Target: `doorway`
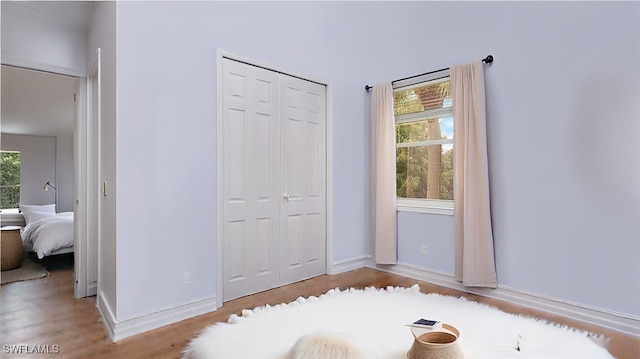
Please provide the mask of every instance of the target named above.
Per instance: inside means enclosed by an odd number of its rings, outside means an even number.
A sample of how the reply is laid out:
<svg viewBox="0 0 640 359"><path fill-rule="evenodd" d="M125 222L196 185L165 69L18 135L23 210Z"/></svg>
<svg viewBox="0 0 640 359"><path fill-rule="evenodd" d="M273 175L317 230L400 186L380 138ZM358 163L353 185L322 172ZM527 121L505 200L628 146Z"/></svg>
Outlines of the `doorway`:
<svg viewBox="0 0 640 359"><path fill-rule="evenodd" d="M99 253L101 233L100 226L100 182L101 150L100 146L101 142L100 134L101 122L101 49L97 48L86 78L86 104L86 116L85 125L81 134L81 146L84 150L79 160L81 169L79 181L82 191L77 194L79 199L79 211L85 215L78 227L82 234L76 241L79 245L76 252L77 264L75 286L76 297L96 295L98 291L99 265Z"/></svg>
<svg viewBox="0 0 640 359"><path fill-rule="evenodd" d="M25 174L26 197L20 199L21 203L56 203L56 212L74 212L74 243L73 247L74 297L81 298L95 294L95 274L97 270L96 260L87 260L83 253L87 246L87 235L84 220L86 216L86 188L82 188L85 181L86 158L82 163L86 147L86 78L53 71L45 67L41 69L2 64L3 112L2 127L3 133L19 138L27 138L40 139L53 138L53 148L49 151L54 160L34 166L37 172ZM55 186L46 191L41 189L43 181L49 181ZM45 169L49 166L53 168L49 174ZM43 161L39 156L30 160ZM87 283L87 278L93 278L92 283Z"/></svg>
<svg viewBox="0 0 640 359"><path fill-rule="evenodd" d="M225 301L324 274L327 268L327 85L244 61L222 55L219 76L219 107L218 127L219 135L218 172L219 230L218 243L220 264L218 279L222 284L222 300Z"/></svg>

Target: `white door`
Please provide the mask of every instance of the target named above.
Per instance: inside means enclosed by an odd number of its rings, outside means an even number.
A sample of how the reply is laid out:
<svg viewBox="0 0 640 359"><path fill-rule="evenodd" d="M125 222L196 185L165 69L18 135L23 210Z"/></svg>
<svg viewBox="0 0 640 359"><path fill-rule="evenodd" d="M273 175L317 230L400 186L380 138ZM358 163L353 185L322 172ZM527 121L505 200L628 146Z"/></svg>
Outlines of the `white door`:
<svg viewBox="0 0 640 359"><path fill-rule="evenodd" d="M223 195L223 261L224 299L228 300L277 286L279 282L278 244L279 240L280 176L280 155L279 150L280 134L278 74L256 67L225 59L223 66L224 77L223 82Z"/></svg>
<svg viewBox="0 0 640 359"><path fill-rule="evenodd" d="M281 277L280 284L287 284L320 275L325 273L326 239L325 185L326 181L325 121L326 117L325 108L325 86L288 76L282 74L281 79L282 108L281 175L283 197L281 217Z"/></svg>
<svg viewBox="0 0 640 359"><path fill-rule="evenodd" d="M94 59L89 69L84 88L86 96L80 96L80 90L78 97L86 102L86 108L79 106L87 111L82 121L85 123L76 126L76 146L73 150L77 153L76 162L76 170L79 174L76 178L76 196L74 258L74 297L79 298L96 295L98 286L98 256L99 216L98 190L100 153L99 154L100 132L101 81L100 76L100 49L98 48Z"/></svg>
<svg viewBox="0 0 640 359"><path fill-rule="evenodd" d="M101 158L101 133L100 129L102 125L101 120L101 55L101 51L99 47L97 50L97 56L90 70L88 77L88 126L90 133L90 144L88 154L88 163L87 163L89 174L87 188L87 211L89 224L86 242L87 292L87 296L92 296L97 294L98 286L98 251L100 235L100 204L99 199L100 194L99 185Z"/></svg>
<svg viewBox="0 0 640 359"><path fill-rule="evenodd" d="M74 298L83 298L87 296L87 274L85 269L86 257L85 249L87 228L86 223L87 213L85 184L87 175L86 166L87 161L86 156L87 151L86 142L87 144L86 136L87 116L85 109L87 88L86 88L88 80L84 79L78 79L76 87L74 113L74 147L73 151L74 159Z"/></svg>
<svg viewBox="0 0 640 359"><path fill-rule="evenodd" d="M325 273L326 224L325 197L325 87L321 85L229 59L223 59L222 130L222 201L223 301L258 292Z"/></svg>

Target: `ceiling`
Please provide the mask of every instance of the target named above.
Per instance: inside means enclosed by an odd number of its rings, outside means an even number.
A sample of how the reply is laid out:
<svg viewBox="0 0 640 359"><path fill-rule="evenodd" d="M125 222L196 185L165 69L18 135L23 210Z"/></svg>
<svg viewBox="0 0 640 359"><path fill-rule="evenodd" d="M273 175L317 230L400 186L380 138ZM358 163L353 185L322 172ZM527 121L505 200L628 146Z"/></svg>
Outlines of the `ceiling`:
<svg viewBox="0 0 640 359"><path fill-rule="evenodd" d="M32 16L53 20L64 25L88 30L93 12L95 1L6 1L2 0L2 6L3 10L8 10Z"/></svg>
<svg viewBox="0 0 640 359"><path fill-rule="evenodd" d="M2 133L38 135L43 136L55 136L73 133L74 94L77 80L72 77L2 65L1 74L1 104L0 110L1 116L0 129ZM52 20L63 25L82 29L86 31L89 27L95 1L2 1L2 11L8 10L26 15Z"/></svg>
<svg viewBox="0 0 640 359"><path fill-rule="evenodd" d="M77 79L72 77L31 70L24 69L3 65L1 71L1 121L0 128L2 133L29 135L52 136L71 134L73 130L74 103L73 99Z"/></svg>

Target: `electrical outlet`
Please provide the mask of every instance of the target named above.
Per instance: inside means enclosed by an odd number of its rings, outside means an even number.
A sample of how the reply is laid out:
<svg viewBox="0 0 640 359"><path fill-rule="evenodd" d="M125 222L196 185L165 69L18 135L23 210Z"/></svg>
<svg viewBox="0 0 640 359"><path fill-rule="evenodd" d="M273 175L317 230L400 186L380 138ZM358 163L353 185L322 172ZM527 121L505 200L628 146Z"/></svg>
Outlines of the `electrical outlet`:
<svg viewBox="0 0 640 359"><path fill-rule="evenodd" d="M185 271L184 274L184 285L186 285L190 284L190 273L189 271Z"/></svg>
<svg viewBox="0 0 640 359"><path fill-rule="evenodd" d="M425 258L428 254L428 250L426 246L422 246L421 251L422 256L425 256Z"/></svg>

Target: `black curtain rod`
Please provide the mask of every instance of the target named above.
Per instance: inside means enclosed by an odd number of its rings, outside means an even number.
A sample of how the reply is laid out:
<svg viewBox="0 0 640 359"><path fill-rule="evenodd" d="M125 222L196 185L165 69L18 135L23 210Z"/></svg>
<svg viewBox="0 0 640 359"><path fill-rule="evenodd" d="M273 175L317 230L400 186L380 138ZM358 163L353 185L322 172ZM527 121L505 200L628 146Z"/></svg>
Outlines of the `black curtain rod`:
<svg viewBox="0 0 640 359"><path fill-rule="evenodd" d="M431 74L451 69L447 67L448 68L445 68L420 74L412 76L407 77L400 79L392 81L392 83L398 82L409 79L422 76ZM494 57L491 55L489 55L483 59L481 61L487 64L491 64L494 60ZM366 84L365 89L367 91L371 90L374 87Z"/></svg>

